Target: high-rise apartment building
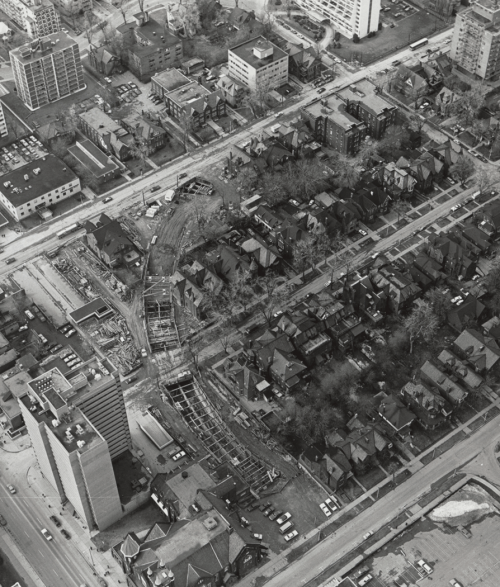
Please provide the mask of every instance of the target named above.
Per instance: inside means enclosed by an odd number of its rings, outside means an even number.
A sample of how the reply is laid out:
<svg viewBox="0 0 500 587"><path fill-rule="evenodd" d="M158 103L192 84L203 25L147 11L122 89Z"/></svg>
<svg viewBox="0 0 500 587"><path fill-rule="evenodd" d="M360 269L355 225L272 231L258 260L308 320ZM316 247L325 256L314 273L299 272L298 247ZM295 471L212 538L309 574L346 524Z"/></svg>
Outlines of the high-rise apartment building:
<svg viewBox="0 0 500 587"><path fill-rule="evenodd" d="M313 19L319 22L328 20L332 26L342 34L349 38L353 38L356 33L360 39L366 36L371 32L378 31L381 2L380 0L296 0L296 3Z"/></svg>
<svg viewBox="0 0 500 587"><path fill-rule="evenodd" d="M18 95L30 110L35 110L86 88L78 43L62 31L30 42L15 49L10 52L10 58Z"/></svg>
<svg viewBox="0 0 500 587"><path fill-rule="evenodd" d="M36 38L54 33L60 31L60 18L58 13L53 4L48 0L0 0L0 9L11 19L32 37Z"/></svg>
<svg viewBox="0 0 500 587"><path fill-rule="evenodd" d="M8 135L8 130L2 103L0 101L0 137L4 137Z"/></svg>
<svg viewBox="0 0 500 587"><path fill-rule="evenodd" d="M19 400L23 417L42 473L58 493L63 503L68 501L90 528L104 529L124 515L113 469L112 461L131 448L131 439L118 372L108 360L95 358L65 376L56 366L28 382L29 393Z"/></svg>
<svg viewBox="0 0 500 587"><path fill-rule="evenodd" d="M240 82L253 91L260 87L276 88L288 82L288 75L289 55L263 37L256 37L233 47L228 50L228 65L229 75L234 79Z"/></svg>
<svg viewBox="0 0 500 587"><path fill-rule="evenodd" d="M477 79L488 80L497 80L500 72L500 8L495 1L487 0L477 0L467 9L457 15L453 32L450 56L457 69Z"/></svg>

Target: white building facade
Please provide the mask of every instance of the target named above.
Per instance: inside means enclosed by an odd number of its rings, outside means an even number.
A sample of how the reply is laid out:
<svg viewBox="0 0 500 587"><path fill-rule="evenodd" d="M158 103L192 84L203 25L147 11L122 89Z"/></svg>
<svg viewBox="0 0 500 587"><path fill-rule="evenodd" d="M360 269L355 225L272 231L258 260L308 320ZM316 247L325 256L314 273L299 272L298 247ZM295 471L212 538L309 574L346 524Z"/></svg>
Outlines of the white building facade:
<svg viewBox="0 0 500 587"><path fill-rule="evenodd" d="M48 0L0 0L0 9L11 19L32 37L37 38L59 32L61 27L59 14L52 3Z"/></svg>
<svg viewBox="0 0 500 587"><path fill-rule="evenodd" d="M346 37L351 39L356 33L360 39L367 36L371 32L377 32L378 30L381 5L381 0L295 0L298 6L306 12L311 18L320 22L328 21L332 27Z"/></svg>

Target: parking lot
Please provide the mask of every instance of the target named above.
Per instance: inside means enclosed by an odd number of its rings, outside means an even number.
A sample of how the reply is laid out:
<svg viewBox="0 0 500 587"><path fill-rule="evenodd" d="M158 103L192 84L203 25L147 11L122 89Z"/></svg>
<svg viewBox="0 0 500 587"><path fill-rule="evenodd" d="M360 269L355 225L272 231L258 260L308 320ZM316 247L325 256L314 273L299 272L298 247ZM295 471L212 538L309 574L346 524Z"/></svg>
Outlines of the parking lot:
<svg viewBox="0 0 500 587"><path fill-rule="evenodd" d="M420 585L424 587L435 585L450 586L450 580L455 579L460 587L469 587L476 584L486 587L498 587L498 567L500 563L500 544L498 540L498 502L482 489L475 486L466 486L444 503L454 502L456 504L467 500L479 503L480 508L473 513L456 517L448 523L434 522L427 517L415 524L372 557L365 560L362 567L355 570L351 576L357 583L368 572L373 576L369 583L370 587L394 587L398 585ZM422 559L428 566L424 568L419 563ZM459 522L462 522L464 529L460 530Z"/></svg>
<svg viewBox="0 0 500 587"><path fill-rule="evenodd" d="M29 135L13 143L6 147L2 147L0 151L0 177L11 171L21 167L30 162L43 157L47 154L47 150L43 146L41 142L32 135Z"/></svg>

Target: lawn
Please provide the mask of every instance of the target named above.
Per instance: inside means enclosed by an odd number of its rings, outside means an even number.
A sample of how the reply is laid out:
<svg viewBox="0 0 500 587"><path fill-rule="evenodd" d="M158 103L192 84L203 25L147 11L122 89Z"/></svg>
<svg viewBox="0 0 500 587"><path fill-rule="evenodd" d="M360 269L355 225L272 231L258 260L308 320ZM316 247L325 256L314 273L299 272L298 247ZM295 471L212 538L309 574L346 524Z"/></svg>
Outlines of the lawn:
<svg viewBox="0 0 500 587"><path fill-rule="evenodd" d="M174 137L175 136L170 135L170 142L166 146L150 156L149 158L157 165L161 166L184 154L185 150L183 144Z"/></svg>
<svg viewBox="0 0 500 587"><path fill-rule="evenodd" d="M348 61L358 61L362 64L366 65L397 51L421 38L432 35L438 28L446 26L445 22L422 10L397 22L394 28L387 26L381 31L377 32L375 37L362 39L358 44L347 38L341 37L341 48L332 50L337 56Z"/></svg>

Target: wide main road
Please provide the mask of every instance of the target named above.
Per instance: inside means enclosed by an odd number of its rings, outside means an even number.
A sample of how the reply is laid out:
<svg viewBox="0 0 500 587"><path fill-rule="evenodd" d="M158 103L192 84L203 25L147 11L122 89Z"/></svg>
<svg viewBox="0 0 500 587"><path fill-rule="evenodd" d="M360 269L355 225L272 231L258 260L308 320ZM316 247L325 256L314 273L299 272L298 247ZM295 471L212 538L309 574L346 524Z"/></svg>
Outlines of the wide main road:
<svg viewBox="0 0 500 587"><path fill-rule="evenodd" d="M42 500L28 487L21 487L18 481L16 485L17 493L12 496L4 484L0 484L0 511L7 521L9 529L18 544L25 553L30 563L47 587L79 587L85 583L90 586L97 585L96 578L89 566L83 559L81 555L71 543L71 540L66 541L59 531L48 519L46 507ZM47 541L41 533L41 528L46 528L53 536L53 541Z"/></svg>
<svg viewBox="0 0 500 587"><path fill-rule="evenodd" d="M35 229L6 245L0 256L0 274L24 262L36 254L55 247L62 242L57 239L56 233L77 221L82 222L96 217L103 212L113 215L119 215L124 207L142 201L143 191L147 195L152 186L159 185L166 189L175 185L177 176L181 173L186 173L190 176L202 175L204 170L222 165L223 158L227 156L233 144L255 136L259 137L263 128L273 125L274 118L269 117L258 121L253 126L238 133L229 135L216 143L195 151L145 177L121 187L112 194L114 200L106 205L100 199L78 208L72 212ZM327 96L329 92L335 91L344 86L360 80L369 75L373 75L389 66L394 59L404 60L414 54L408 48L399 53L355 73L344 72L335 80L326 85L327 92L318 97L317 91L309 88L291 105L283 110L284 114L293 112L313 99ZM432 44L438 44L450 36L450 31L445 31L433 37ZM9 266L1 266L3 261L14 256L17 262ZM154 196L159 197L162 192L156 192Z"/></svg>
<svg viewBox="0 0 500 587"><path fill-rule="evenodd" d="M498 439L498 421L495 417L479 431L412 475L408 480L338 530L332 535L321 542L299 560L291 564L265 583L266 587L298 587L314 579L325 569L339 560L363 542L362 536L370 530L375 530L388 523L430 488L432 484L459 469L480 455L476 462L463 468L466 472L487 474L487 479L496 484L500 484L500 469L495 459L490 458ZM256 577L263 572L258 570L244 578L238 583L238 587L254 587Z"/></svg>

